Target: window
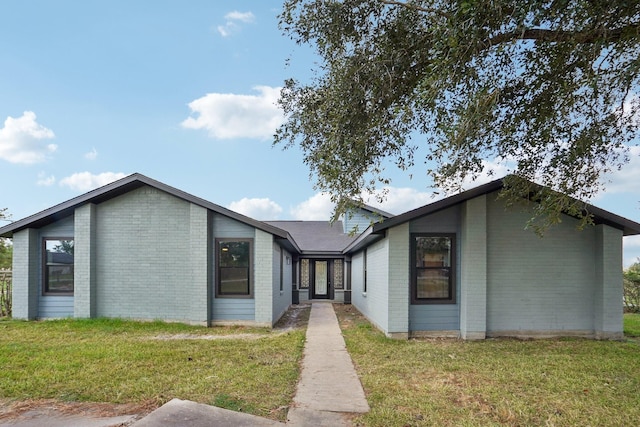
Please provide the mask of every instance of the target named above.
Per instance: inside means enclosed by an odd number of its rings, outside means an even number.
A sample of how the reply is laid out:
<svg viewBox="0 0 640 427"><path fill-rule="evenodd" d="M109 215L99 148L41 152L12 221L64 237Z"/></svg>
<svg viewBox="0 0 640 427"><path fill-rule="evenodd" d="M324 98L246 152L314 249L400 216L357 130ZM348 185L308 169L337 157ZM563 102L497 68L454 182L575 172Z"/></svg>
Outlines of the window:
<svg viewBox="0 0 640 427"><path fill-rule="evenodd" d="M310 283L309 279L310 275L310 260L305 258L306 259L301 259L300 263L300 287L301 289L305 289L309 288L309 283Z"/></svg>
<svg viewBox="0 0 640 427"><path fill-rule="evenodd" d="M252 295L252 276L251 272L252 260L252 239L216 239L217 279L216 292L216 296L232 296L239 297Z"/></svg>
<svg viewBox="0 0 640 427"><path fill-rule="evenodd" d="M48 295L73 295L74 291L74 242L72 238L47 238L43 240L44 258L44 279L43 294Z"/></svg>
<svg viewBox="0 0 640 427"><path fill-rule="evenodd" d="M284 254L282 250L280 250L280 270L279 279L280 277L279 290L282 292L284 289Z"/></svg>
<svg viewBox="0 0 640 427"><path fill-rule="evenodd" d="M344 274L343 259L336 259L333 263L334 277L333 281L334 285L334 289L344 289Z"/></svg>
<svg viewBox="0 0 640 427"><path fill-rule="evenodd" d="M363 254L363 293L367 293L367 250L365 247Z"/></svg>
<svg viewBox="0 0 640 427"><path fill-rule="evenodd" d="M438 235L412 235L412 272L411 295L412 303L417 304L440 303L455 303L455 245L455 235L447 234Z"/></svg>

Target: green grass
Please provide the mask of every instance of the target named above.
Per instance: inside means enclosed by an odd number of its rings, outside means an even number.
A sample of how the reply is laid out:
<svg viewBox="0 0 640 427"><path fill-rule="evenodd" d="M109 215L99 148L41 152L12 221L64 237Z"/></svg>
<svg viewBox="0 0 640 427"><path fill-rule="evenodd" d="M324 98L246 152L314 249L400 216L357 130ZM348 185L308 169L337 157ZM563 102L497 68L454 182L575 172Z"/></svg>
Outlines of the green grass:
<svg viewBox="0 0 640 427"><path fill-rule="evenodd" d="M560 426L591 425L606 426L637 425L640 418L640 346L635 342L619 342L578 339L528 340L499 339L471 342L456 340L392 340L385 337L349 306L336 306L348 349L354 361L372 410L355 421L365 426L428 426L545 425Z"/></svg>
<svg viewBox="0 0 640 427"><path fill-rule="evenodd" d="M633 337L640 337L640 314L636 313L625 313L624 316L624 332L626 336Z"/></svg>
<svg viewBox="0 0 640 427"><path fill-rule="evenodd" d="M266 329L234 327L214 328L195 327L182 324L154 322L147 323L118 320L97 319L93 320L63 320L39 322L0 321L0 398L15 400L36 399L119 403L152 402L160 405L173 398L186 399L282 420L295 390L304 341L304 330L295 330L282 334L273 333ZM177 334L209 335L255 334L256 339L156 339Z"/></svg>

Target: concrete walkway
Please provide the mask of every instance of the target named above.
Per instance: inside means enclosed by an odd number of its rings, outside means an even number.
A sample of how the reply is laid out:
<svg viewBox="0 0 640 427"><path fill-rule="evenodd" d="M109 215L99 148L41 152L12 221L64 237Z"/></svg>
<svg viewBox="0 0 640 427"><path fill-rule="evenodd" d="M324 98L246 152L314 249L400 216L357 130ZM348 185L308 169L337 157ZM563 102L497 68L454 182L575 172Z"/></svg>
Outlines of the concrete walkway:
<svg viewBox="0 0 640 427"><path fill-rule="evenodd" d="M357 414L369 412L369 407L360 382L346 348L332 304L327 302L313 302L306 337L301 374L293 404L288 413L287 426L337 427L350 425L350 418ZM284 424L267 419L183 400L174 399L132 425L135 427L173 427L184 426L201 427L214 425L235 426L284 426Z"/></svg>
<svg viewBox="0 0 640 427"><path fill-rule="evenodd" d="M323 302L313 302L307 331L301 374L293 404L288 413L288 424L299 426L329 426L348 425L349 415L369 412L369 407L360 382L346 348L332 304Z"/></svg>

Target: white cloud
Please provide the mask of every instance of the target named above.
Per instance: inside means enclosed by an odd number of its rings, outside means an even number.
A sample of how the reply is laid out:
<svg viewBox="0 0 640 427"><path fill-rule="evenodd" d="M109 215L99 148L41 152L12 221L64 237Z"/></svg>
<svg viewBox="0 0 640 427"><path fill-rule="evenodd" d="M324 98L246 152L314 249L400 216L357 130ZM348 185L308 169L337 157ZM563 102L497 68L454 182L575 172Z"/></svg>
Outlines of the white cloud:
<svg viewBox="0 0 640 427"><path fill-rule="evenodd" d="M305 201L290 209L290 213L293 219L297 220L322 221L328 221L331 217L335 205L331 202L329 194L323 193L318 193Z"/></svg>
<svg viewBox="0 0 640 427"><path fill-rule="evenodd" d="M127 176L126 174L122 173L107 172L94 175L88 172L80 172L64 178L60 180L60 185L68 187L75 191L86 192L110 183Z"/></svg>
<svg viewBox="0 0 640 427"><path fill-rule="evenodd" d="M211 93L193 101L188 104L191 111L198 117L189 117L180 124L184 127L190 129L205 129L213 139L253 138L267 139L273 136L277 127L285 121L283 113L276 103L280 95L280 87L258 86L253 88L260 95L246 95L215 93Z"/></svg>
<svg viewBox="0 0 640 427"><path fill-rule="evenodd" d="M462 187L466 190L482 185L503 177L513 172L512 166L507 162L498 159L494 159L490 161L486 160L482 160L483 170L474 181L469 177L465 178L463 181Z"/></svg>
<svg viewBox="0 0 640 427"><path fill-rule="evenodd" d="M373 194L362 193L365 204L375 207L392 214L399 214L433 202L442 197L434 197L434 193L422 192L412 188L406 188L386 187ZM305 201L290 209L290 214L293 219L303 220L328 221L331 217L334 207L329 195L325 193L317 193ZM386 192L386 200L381 203L376 198Z"/></svg>
<svg viewBox="0 0 640 427"><path fill-rule="evenodd" d="M628 268L633 264L640 261L640 234L635 236L628 236L623 238L624 257L623 264L624 268Z"/></svg>
<svg viewBox="0 0 640 427"><path fill-rule="evenodd" d="M47 144L45 140L54 138L55 136L53 131L41 125L36 122L36 113L29 111L25 111L21 117L15 118L8 116L4 123L4 127L0 129L0 158L12 163L32 164L42 162L46 160L48 154L53 153L58 147L54 144Z"/></svg>
<svg viewBox="0 0 640 427"><path fill-rule="evenodd" d="M434 193L422 192L412 188L404 187L400 188L392 187L386 187L376 192L376 194L371 196L363 195L366 204L375 207L392 214L400 214L408 211L434 202L443 197ZM378 200L378 197L386 192L386 199L381 204Z"/></svg>
<svg viewBox="0 0 640 427"><path fill-rule="evenodd" d="M231 202L228 207L234 211L258 220L272 220L277 219L282 212L284 210L276 203L267 198L243 198L238 201Z"/></svg>
<svg viewBox="0 0 640 427"><path fill-rule="evenodd" d="M222 37L228 37L234 33L234 32L239 31L241 27L238 23L252 23L255 21L255 17L252 12L245 12L233 11L225 14L225 24L217 26L217 30Z"/></svg>
<svg viewBox="0 0 640 427"><path fill-rule="evenodd" d="M85 153L84 157L89 160L94 160L97 158L98 154L97 149L96 151L95 146L92 150L86 153Z"/></svg>
<svg viewBox="0 0 640 427"><path fill-rule="evenodd" d="M38 175L38 179L36 183L39 186L45 186L47 187L53 185L56 181L56 179L54 175L47 176L45 172L40 172Z"/></svg>
<svg viewBox="0 0 640 427"><path fill-rule="evenodd" d="M230 12L225 15L225 19L228 20L239 21L247 23L251 23L255 21L255 17L252 12L245 12L234 11Z"/></svg>
<svg viewBox="0 0 640 427"><path fill-rule="evenodd" d="M629 147L629 163L623 166L621 170L616 170L605 178L606 194L623 193L631 193L640 195L640 146Z"/></svg>

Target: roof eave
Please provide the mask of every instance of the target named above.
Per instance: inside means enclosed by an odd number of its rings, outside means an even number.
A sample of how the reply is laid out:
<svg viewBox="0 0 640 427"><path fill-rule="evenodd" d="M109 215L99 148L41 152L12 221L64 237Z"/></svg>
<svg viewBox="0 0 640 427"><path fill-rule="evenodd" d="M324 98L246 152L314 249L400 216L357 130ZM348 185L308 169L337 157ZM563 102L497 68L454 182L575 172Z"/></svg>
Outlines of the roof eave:
<svg viewBox="0 0 640 427"><path fill-rule="evenodd" d="M14 232L29 228L39 228L65 217L72 215L76 208L86 203L93 203L98 204L145 185L153 187L179 198L254 227L271 234L279 238L290 239L291 237L286 231L276 227L248 217L198 197L150 178L138 173L128 176L59 204L35 214L14 222L0 229L0 237L12 237Z"/></svg>

